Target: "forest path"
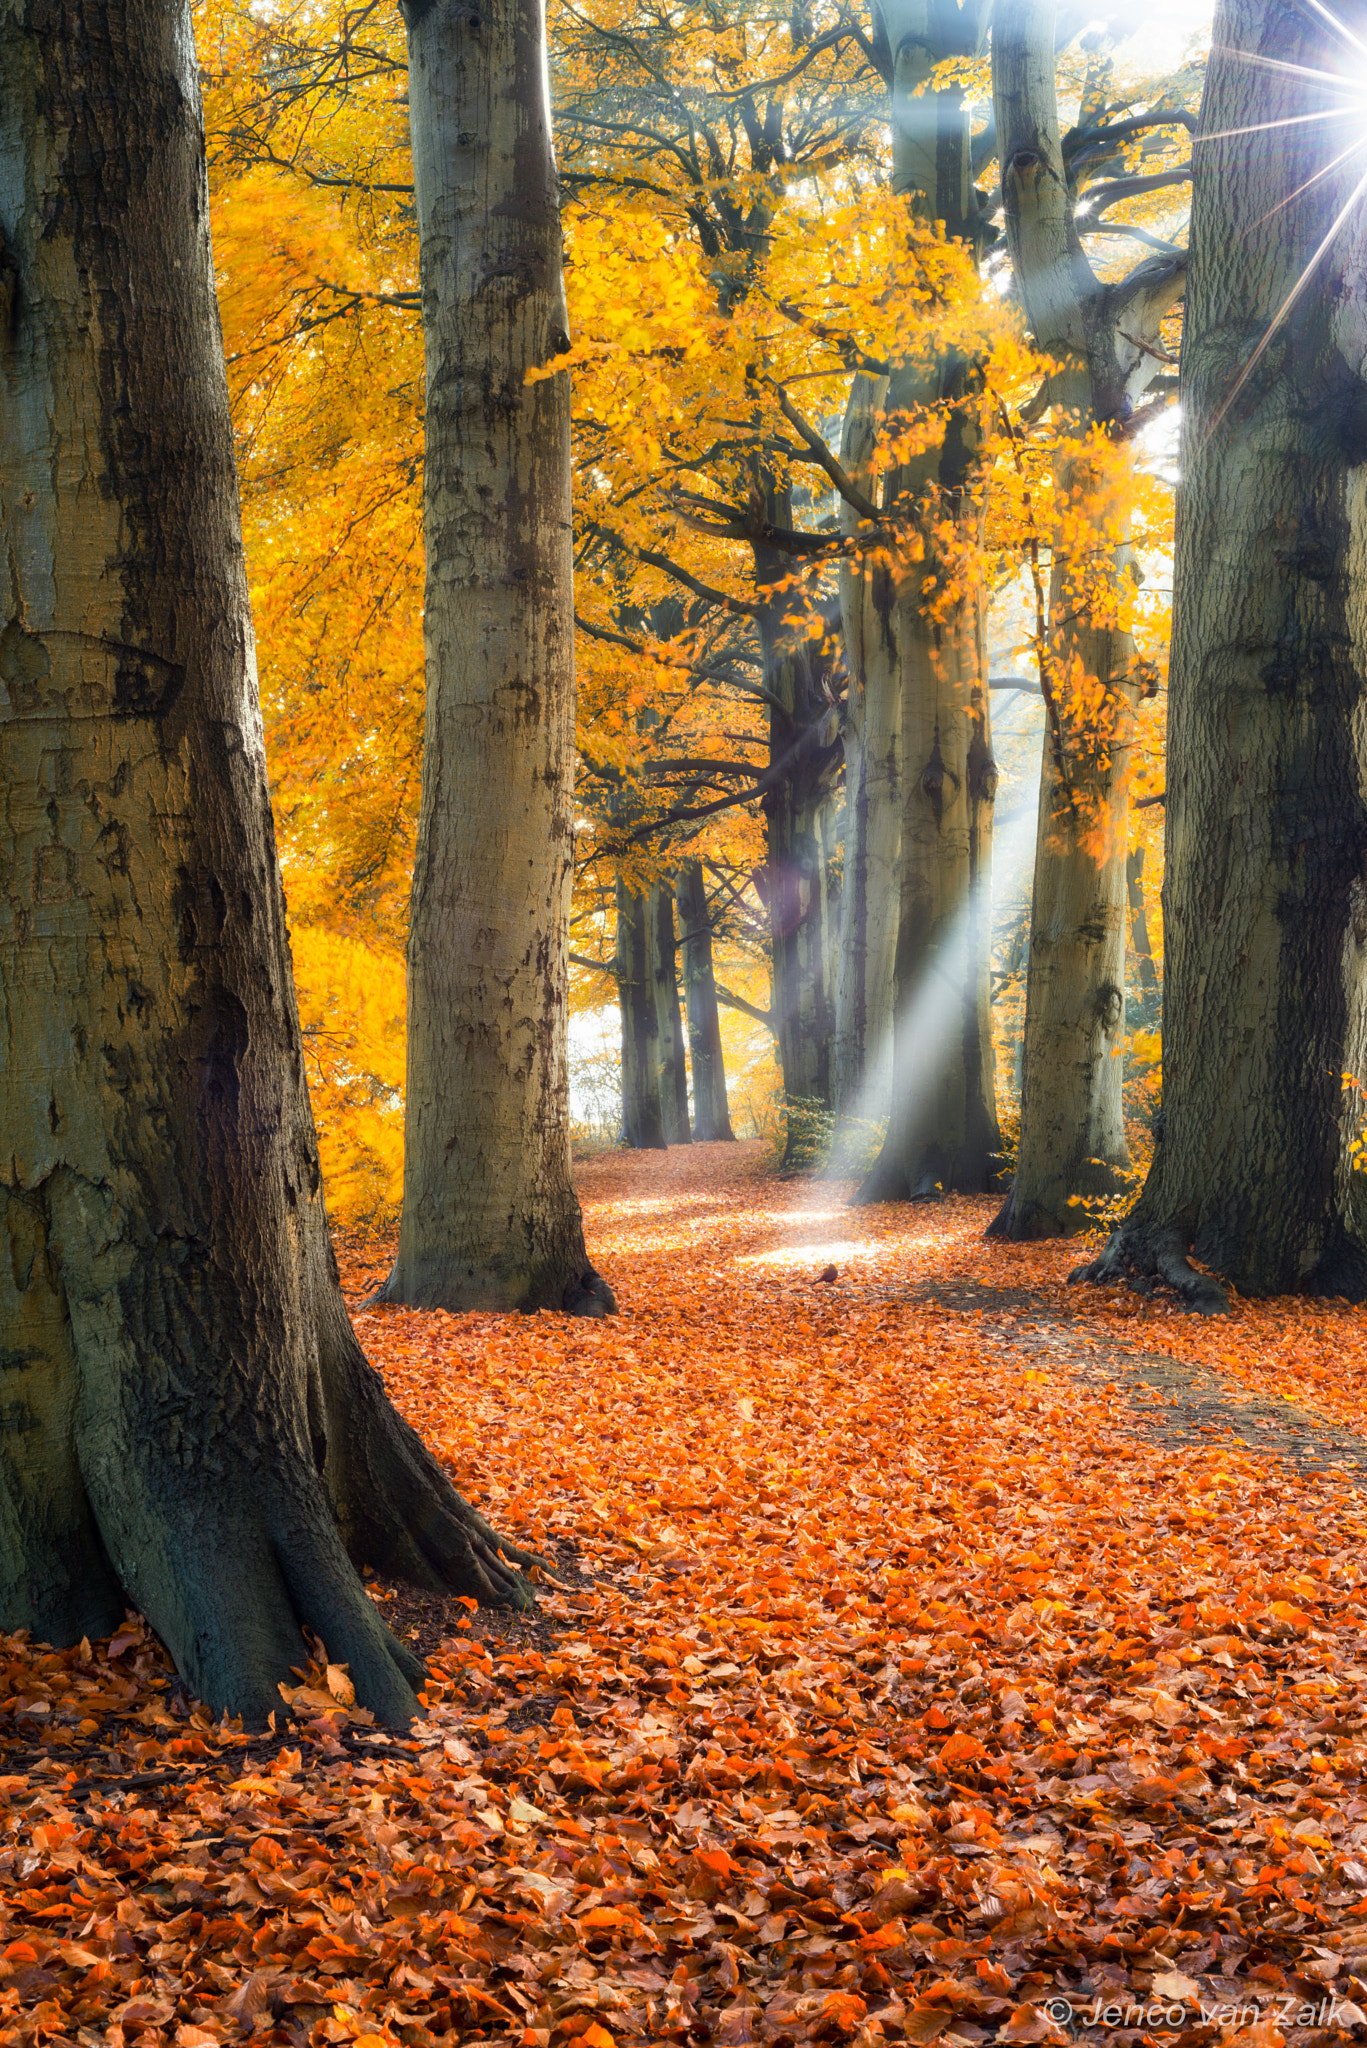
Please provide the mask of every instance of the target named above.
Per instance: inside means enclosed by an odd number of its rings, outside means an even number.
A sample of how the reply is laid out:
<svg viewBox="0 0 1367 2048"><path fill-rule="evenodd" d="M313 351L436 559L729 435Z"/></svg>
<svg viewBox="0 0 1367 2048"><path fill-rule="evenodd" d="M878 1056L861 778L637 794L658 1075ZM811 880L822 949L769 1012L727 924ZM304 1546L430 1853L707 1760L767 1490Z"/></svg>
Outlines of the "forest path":
<svg viewBox="0 0 1367 2048"><path fill-rule="evenodd" d="M1032 2042L1155 2037L1256 2048L1345 2039L1367 2025L1367 1511L1355 1469L1367 1428L1367 1316L1338 1304L1249 1303L1210 1323L1128 1295L1065 1287L1077 1247L985 1245L990 1202L850 1210L838 1185L767 1176L758 1148L712 1146L591 1161L579 1173L591 1253L623 1303L610 1322L375 1309L356 1323L396 1400L493 1520L555 1562L532 1617L485 1616L376 1585L384 1610L430 1654L429 1716L405 1738L328 1709L320 1666L298 1724L251 1748L176 1697L160 1650L136 1624L111 1643L56 1654L11 1637L0 1714L7 1755L0 2040L214 2048L251 2030L260 2048L424 2048L482 2039L519 2048ZM371 1291L385 1246L341 1246L353 1299Z"/></svg>

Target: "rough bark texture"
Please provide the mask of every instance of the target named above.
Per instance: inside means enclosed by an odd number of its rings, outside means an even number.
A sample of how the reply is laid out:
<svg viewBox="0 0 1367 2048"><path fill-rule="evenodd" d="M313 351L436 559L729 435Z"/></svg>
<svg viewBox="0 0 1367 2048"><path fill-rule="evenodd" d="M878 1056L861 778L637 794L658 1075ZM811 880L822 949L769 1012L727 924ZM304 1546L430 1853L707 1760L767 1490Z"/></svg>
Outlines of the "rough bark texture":
<svg viewBox="0 0 1367 2048"><path fill-rule="evenodd" d="M1353 137L1355 117L1304 119L1344 100L1317 75L1335 66L1340 46L1316 17L1270 0L1223 0L1217 21L1198 140L1182 375L1183 443L1176 548L1166 803L1164 1129L1138 1206L1089 1274L1167 1280L1198 1309L1222 1306L1223 1291L1187 1263L1189 1251L1249 1294L1295 1290L1367 1297L1360 1182L1350 1151L1362 1097L1342 1076L1367 1077L1367 611L1367 383L1367 249L1356 152L1304 189ZM1274 148L1254 148L1226 131L1286 119ZM1353 36L1367 35L1367 10L1360 2L1337 10Z"/></svg>
<svg viewBox="0 0 1367 2048"><path fill-rule="evenodd" d="M570 1170L567 1058L567 926L571 873L574 706L568 378L523 381L567 348L557 182L552 150L541 0L495 0L475 10L460 0L415 0L407 7L410 109L420 242L426 364L425 491L427 704L421 805L411 903L403 1214L398 1256L383 1299L451 1309L561 1307L594 1292Z"/></svg>
<svg viewBox="0 0 1367 2048"><path fill-rule="evenodd" d="M700 1142L735 1140L731 1127L712 951L712 937L702 865L697 859L685 862L677 877L676 892L693 1091L693 1137Z"/></svg>
<svg viewBox="0 0 1367 2048"><path fill-rule="evenodd" d="M111 1628L132 1601L160 1633L190 1687L214 1707L264 1719L302 1654L304 1622L350 1667L361 1699L391 1722L412 1716L420 1668L384 1627L355 1570L366 1563L489 1599L519 1598L492 1531L460 1500L414 1433L393 1411L350 1331L327 1238L270 813L212 261L199 89L188 7L159 0L0 0L0 222L14 288L0 344L0 1215L0 1625L64 1643Z"/></svg>
<svg viewBox="0 0 1367 2048"><path fill-rule="evenodd" d="M616 885L616 969L622 1028L622 1143L632 1149L665 1149L666 1141L660 1093L659 1028L655 998L648 897L630 889L619 875Z"/></svg>
<svg viewBox="0 0 1367 2048"><path fill-rule="evenodd" d="M660 1102L667 1145L691 1143L686 1054L678 979L673 887L667 882L659 882L651 890L648 903L653 989L656 1012Z"/></svg>
<svg viewBox="0 0 1367 2048"><path fill-rule="evenodd" d="M989 993L991 829L997 774L992 758L983 629L984 597L977 563L982 481L976 474L983 402L971 365L950 357L928 372L919 367L894 372L880 401L889 419L937 403L947 410L941 447L888 470L882 480L882 508L894 532L921 532L924 558L892 543L886 560L866 570L863 590L845 596L846 626L858 619L854 658L864 668L864 732L877 748L873 794L880 806L900 794L892 1077L886 1142L857 1199L864 1202L922 1197L949 1188L978 1193L996 1185L998 1134ZM980 229L970 171L970 137L962 90L925 91L938 63L978 52L985 29L985 7L936 5L936 0L884 0L874 11L875 43L885 51L893 128L893 183L917 215L943 223L945 233L973 243ZM960 603L933 616L926 583L936 573L965 587ZM893 843L893 821L884 814L865 826L866 844L878 846L884 872ZM947 525L955 533L946 558L942 537Z"/></svg>
<svg viewBox="0 0 1367 2048"><path fill-rule="evenodd" d="M1040 658L1051 716L1043 754L1028 963L1020 1146L1014 1184L991 1232L1019 1239L1063 1234L1086 1218L1075 1198L1114 1189L1128 1163L1122 1111L1126 862L1134 709L1140 688L1131 636L1105 621L1108 603L1097 561L1110 555L1113 579L1128 573L1116 507L1091 483L1086 458L1068 452L1059 461L1059 494L1080 494L1095 523L1070 550L1057 549L1051 578L1048 646ZM1160 365L1159 322L1182 292L1183 262L1154 258L1119 286L1105 287L1096 279L1079 241L1063 158L1055 89L1055 8L1038 0L999 0L993 28L994 97L1008 235L1016 282L1037 342L1060 362L1046 390L1062 434L1075 438L1095 426L1118 435ZM1077 677L1100 687L1100 709L1079 720Z"/></svg>

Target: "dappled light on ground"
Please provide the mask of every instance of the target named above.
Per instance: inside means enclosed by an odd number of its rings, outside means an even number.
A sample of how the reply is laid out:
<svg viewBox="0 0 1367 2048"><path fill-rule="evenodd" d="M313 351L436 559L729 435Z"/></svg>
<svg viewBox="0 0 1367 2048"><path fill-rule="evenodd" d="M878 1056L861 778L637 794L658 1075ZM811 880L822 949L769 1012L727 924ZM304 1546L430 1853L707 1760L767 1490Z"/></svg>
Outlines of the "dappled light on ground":
<svg viewBox="0 0 1367 2048"><path fill-rule="evenodd" d="M394 1397L492 1519L549 1559L539 1618L501 1620L378 1587L398 1625L433 1647L429 1720L394 1740L345 1708L346 1674L302 1667L295 1721L250 1748L181 1699L143 1632L55 1657L11 1637L0 1726L10 1740L0 2038L162 2042L494 2040L525 2044L1064 2041L1072 2023L1259 2047L1348 2036L1367 2010L1367 1636L1360 1568L1367 1525L1367 1317L1342 1305L1244 1304L1217 1326L1152 1303L1064 1286L1078 1248L984 1245L990 1201L849 1211L830 1182L766 1178L758 1147L706 1147L597 1160L579 1173L591 1252L623 1306L611 1323L371 1309L357 1324ZM351 1246L344 1265L357 1302L384 1268L387 1248Z"/></svg>

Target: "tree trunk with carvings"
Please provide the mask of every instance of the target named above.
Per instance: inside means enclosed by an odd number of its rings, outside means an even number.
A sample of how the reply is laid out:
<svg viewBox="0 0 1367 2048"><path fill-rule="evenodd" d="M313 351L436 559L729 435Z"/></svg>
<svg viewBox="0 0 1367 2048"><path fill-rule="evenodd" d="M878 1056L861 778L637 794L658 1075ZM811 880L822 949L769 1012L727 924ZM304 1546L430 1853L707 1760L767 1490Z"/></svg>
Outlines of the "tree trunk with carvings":
<svg viewBox="0 0 1367 2048"><path fill-rule="evenodd" d="M1222 0L1202 107L1191 230L1191 279L1182 356L1182 453L1176 544L1166 803L1164 1100L1162 1133L1139 1204L1086 1276L1168 1284L1200 1310L1225 1307L1224 1288L1189 1263L1193 1256L1247 1294L1298 1292L1367 1298L1367 1205L1354 1145L1361 1132L1367 1056L1367 627L1360 595L1367 575L1367 532L1361 479L1367 458L1366 222L1353 192L1361 166L1347 149L1357 120L1330 79L1341 48L1325 23L1272 0ZM1239 129L1283 122L1275 149L1249 148ZM1367 36L1367 6L1337 9L1348 33Z"/></svg>
<svg viewBox="0 0 1367 2048"><path fill-rule="evenodd" d="M568 377L526 381L569 347L542 18L539 0L497 0L477 11L457 0L404 0L426 360L424 508L427 699L422 794L410 912L404 1194L398 1255L383 1300L447 1309L548 1307L602 1313L610 1297L588 1264L569 1164L567 938L571 876L574 693Z"/></svg>
<svg viewBox="0 0 1367 2048"><path fill-rule="evenodd" d="M146 0L67 0L43 10L0 0L0 818L0 1239L0 1354L6 1397L0 1448L0 1626L64 1644L111 1630L131 1602L150 1619L194 1693L256 1723L281 1704L277 1688L306 1657L305 1624L350 1668L360 1700L391 1724L410 1719L423 1669L385 1627L357 1572L366 1565L490 1601L526 1600L501 1544L390 1405L349 1324L331 1251L307 1091L267 784L211 248L202 113L188 5Z"/></svg>

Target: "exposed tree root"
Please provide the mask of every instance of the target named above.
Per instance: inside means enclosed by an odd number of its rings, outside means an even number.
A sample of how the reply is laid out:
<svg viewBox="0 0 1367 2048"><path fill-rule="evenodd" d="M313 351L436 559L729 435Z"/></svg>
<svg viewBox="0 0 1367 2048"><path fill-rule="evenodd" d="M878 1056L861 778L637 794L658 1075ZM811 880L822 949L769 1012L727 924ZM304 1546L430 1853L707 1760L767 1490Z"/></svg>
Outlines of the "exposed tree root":
<svg viewBox="0 0 1367 2048"><path fill-rule="evenodd" d="M1196 1269L1189 1260L1190 1238L1180 1226L1154 1227L1132 1217L1115 1232L1099 1257L1076 1269L1069 1277L1069 1283L1112 1284L1121 1280L1137 1293L1149 1294L1159 1282L1169 1287L1188 1308L1205 1315L1224 1313L1229 1310L1229 1299L1222 1285Z"/></svg>

